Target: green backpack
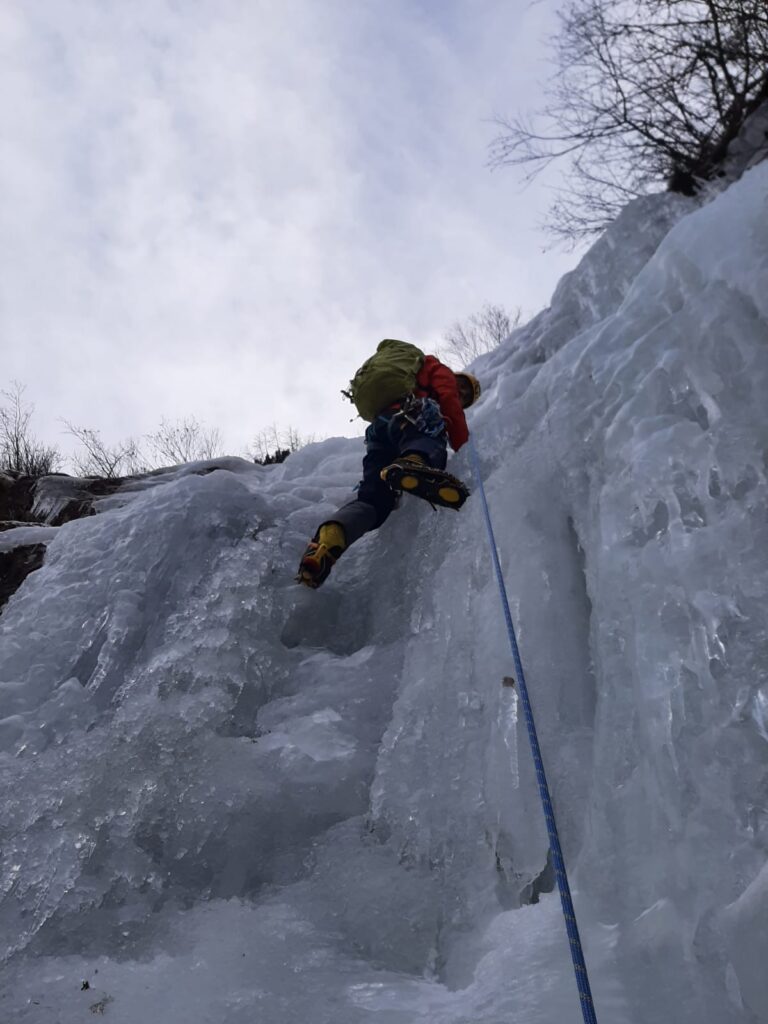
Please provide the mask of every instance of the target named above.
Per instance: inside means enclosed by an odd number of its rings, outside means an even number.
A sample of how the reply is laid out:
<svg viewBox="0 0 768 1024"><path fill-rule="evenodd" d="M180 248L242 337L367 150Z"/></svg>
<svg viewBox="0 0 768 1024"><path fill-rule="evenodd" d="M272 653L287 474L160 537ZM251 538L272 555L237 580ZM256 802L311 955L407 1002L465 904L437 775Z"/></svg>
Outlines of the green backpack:
<svg viewBox="0 0 768 1024"><path fill-rule="evenodd" d="M412 392L416 384L416 378L425 358L425 354L413 344L393 339L386 339L379 343L376 353L359 368L350 382L350 390L341 392L354 403L360 415L364 420L372 422L382 410L402 397Z"/></svg>

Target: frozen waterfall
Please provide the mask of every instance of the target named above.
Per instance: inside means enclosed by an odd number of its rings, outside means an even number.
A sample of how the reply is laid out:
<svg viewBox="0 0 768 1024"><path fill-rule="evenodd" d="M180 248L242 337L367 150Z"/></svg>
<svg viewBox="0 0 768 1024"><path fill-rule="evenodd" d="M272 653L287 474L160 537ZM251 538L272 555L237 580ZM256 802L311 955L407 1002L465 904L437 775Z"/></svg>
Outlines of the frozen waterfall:
<svg viewBox="0 0 768 1024"><path fill-rule="evenodd" d="M458 516L407 498L382 529L349 550L322 591L308 593L291 579L306 538L358 481L361 440L337 438L307 447L276 467L233 459L185 466L145 477L98 501L98 514L45 530L46 560L12 597L0 616L1 924L6 961L0 995L0 1020L9 1024L80 1024L100 1014L115 1024L578 1024L581 1017L532 766L514 691L500 684L512 668L478 500L473 496ZM601 1024L758 1024L768 1019L768 165L764 162L703 206L667 194L633 202L558 287L550 307L474 366L486 389L470 418L493 515ZM469 480L469 458L463 450L448 467ZM0 535L0 550L21 541L13 529Z"/></svg>

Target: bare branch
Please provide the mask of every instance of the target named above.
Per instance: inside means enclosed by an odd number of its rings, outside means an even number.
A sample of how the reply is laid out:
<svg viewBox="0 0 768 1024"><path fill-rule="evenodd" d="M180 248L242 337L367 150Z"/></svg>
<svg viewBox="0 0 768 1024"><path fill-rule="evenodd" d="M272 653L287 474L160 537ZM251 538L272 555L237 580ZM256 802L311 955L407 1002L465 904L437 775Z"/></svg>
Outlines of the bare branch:
<svg viewBox="0 0 768 1024"><path fill-rule="evenodd" d="M441 350L440 355L447 360L457 363L461 369L466 367L480 355L496 348L508 337L520 321L521 312L519 308L511 312L498 305L486 304L479 312L471 315L464 322L456 321L444 335L445 345Z"/></svg>
<svg viewBox="0 0 768 1024"><path fill-rule="evenodd" d="M512 165L524 170L524 181L530 181L557 160L567 164L567 184L553 204L548 227L555 234L572 240L601 229L628 197L666 187L692 194L702 182L714 177L746 118L768 97L768 5L762 0L571 0L559 15L560 29L554 41L558 71L545 90L546 102L534 123L518 117L495 120L501 131L489 144L490 166Z"/></svg>
<svg viewBox="0 0 768 1024"><path fill-rule="evenodd" d="M31 419L35 407L24 403L25 386L14 380L9 390L0 391L4 404L0 406L0 470L27 476L40 476L55 472L60 468L62 460L59 450L55 447L46 445L36 439L31 433Z"/></svg>
<svg viewBox="0 0 768 1024"><path fill-rule="evenodd" d="M75 437L83 449L72 458L77 473L82 476L97 476L111 479L143 472L145 468L138 442L131 438L112 446L103 441L98 431L89 428L73 426L69 421L64 421L68 433Z"/></svg>
<svg viewBox="0 0 768 1024"><path fill-rule="evenodd" d="M156 458L163 464L180 464L194 461L214 459L223 454L223 445L219 428L207 428L193 416L172 423L162 419L159 429L147 435L147 440Z"/></svg>
<svg viewBox="0 0 768 1024"><path fill-rule="evenodd" d="M292 452L297 451L315 441L314 435L302 435L295 427L279 428L273 423L269 428L265 428L256 434L250 449L247 453L254 462L265 465L283 462Z"/></svg>

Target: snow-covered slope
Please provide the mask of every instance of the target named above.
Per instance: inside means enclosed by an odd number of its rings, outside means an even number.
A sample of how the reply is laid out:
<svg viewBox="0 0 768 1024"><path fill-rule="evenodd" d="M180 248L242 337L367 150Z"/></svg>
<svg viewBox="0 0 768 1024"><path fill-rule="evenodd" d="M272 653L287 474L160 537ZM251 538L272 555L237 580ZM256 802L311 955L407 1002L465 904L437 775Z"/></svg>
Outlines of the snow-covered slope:
<svg viewBox="0 0 768 1024"><path fill-rule="evenodd" d="M114 1022L464 1024L575 1024L581 1017L557 895L549 891L545 830L514 692L500 683L512 669L477 496L457 516L411 501L346 554L322 591L301 591L291 577L306 538L358 480L361 441L334 438L298 452L278 467L256 467L235 458L200 476L200 466L172 470L96 502L100 514L57 527L42 569L27 578L0 616L0 765L3 783L0 923L8 959L0 999L2 1021L73 1024L102 1013ZM768 629L768 419L768 164L763 163L702 209L668 195L633 203L558 289L551 307L475 367L487 387L471 419L500 546L586 949L599 1020L616 1024L768 1022ZM469 478L469 457L462 451L451 469Z"/></svg>

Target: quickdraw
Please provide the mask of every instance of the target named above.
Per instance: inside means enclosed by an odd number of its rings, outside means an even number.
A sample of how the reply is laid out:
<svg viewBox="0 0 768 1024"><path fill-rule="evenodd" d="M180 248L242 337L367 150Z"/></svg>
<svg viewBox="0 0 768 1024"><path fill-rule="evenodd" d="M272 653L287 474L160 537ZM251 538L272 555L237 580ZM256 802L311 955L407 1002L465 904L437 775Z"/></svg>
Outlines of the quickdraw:
<svg viewBox="0 0 768 1024"><path fill-rule="evenodd" d="M403 401L400 409L395 415L394 419L402 419L413 425L419 432L431 437L442 437L446 432L445 422L437 402L427 397L420 398L410 394Z"/></svg>

